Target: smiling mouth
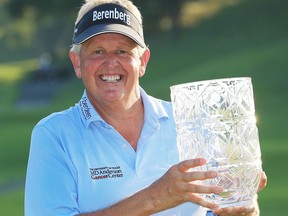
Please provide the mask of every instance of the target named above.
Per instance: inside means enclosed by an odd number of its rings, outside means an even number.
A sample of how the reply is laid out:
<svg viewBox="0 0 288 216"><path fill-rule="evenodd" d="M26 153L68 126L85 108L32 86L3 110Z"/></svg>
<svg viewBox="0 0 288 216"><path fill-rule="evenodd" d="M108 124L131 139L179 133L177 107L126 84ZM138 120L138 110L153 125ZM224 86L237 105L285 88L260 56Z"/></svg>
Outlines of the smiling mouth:
<svg viewBox="0 0 288 216"><path fill-rule="evenodd" d="M101 74L100 79L105 82L115 83L120 81L122 77L119 75L102 75Z"/></svg>

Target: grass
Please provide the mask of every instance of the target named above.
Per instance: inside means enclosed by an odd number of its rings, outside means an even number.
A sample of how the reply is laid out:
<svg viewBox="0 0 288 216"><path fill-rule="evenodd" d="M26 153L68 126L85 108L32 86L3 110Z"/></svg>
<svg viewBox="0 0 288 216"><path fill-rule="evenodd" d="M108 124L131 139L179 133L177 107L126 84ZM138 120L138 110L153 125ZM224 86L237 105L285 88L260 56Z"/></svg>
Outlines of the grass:
<svg viewBox="0 0 288 216"><path fill-rule="evenodd" d="M30 60L26 60L14 62L6 63L2 63L0 66L0 81L5 83L14 82L18 80L20 80L29 72L37 67L37 63L36 59L32 59ZM22 69L24 68L25 70Z"/></svg>
<svg viewBox="0 0 288 216"><path fill-rule="evenodd" d="M253 82L257 116L260 135L263 163L263 167L268 177L268 186L259 195L259 201L261 209L261 216L276 216L281 215L285 212L288 195L287 179L288 175L285 171L288 164L288 139L286 129L288 128L287 117L288 102L287 97L288 63L287 59L288 53L288 32L285 24L287 20L286 9L287 1L248 0L236 7L227 9L216 17L207 21L196 29L187 29L175 37L168 34L164 34L148 39L151 51L151 58L146 74L141 80L141 84L148 93L164 99L169 99L169 86L180 83L215 78L243 76L251 76ZM1 139L0 148L0 187L14 181L24 181L28 154L31 130L38 120L52 112L64 109L78 101L82 94L83 87L80 81L74 79L57 94L51 106L28 110L18 110L15 106L15 101L19 93L18 82L25 76L25 72L36 66L35 61L12 62L0 65L0 135ZM16 187L15 190L6 190L0 194L0 211L6 215L23 215L23 190Z"/></svg>
<svg viewBox="0 0 288 216"><path fill-rule="evenodd" d="M273 139L271 140L266 140L262 142L263 166L265 170L268 177L268 185L263 191L259 193L259 202L261 210L261 216L266 216L273 215L278 216L283 215L286 209L285 205L286 205L288 198L287 192L288 192L286 178L287 180L287 175L284 170L286 170L288 165L287 158L288 149L287 144L287 139L279 140Z"/></svg>
<svg viewBox="0 0 288 216"><path fill-rule="evenodd" d="M7 215L19 216L24 215L23 212L24 206L23 208L24 202L23 204L24 195L24 191L22 190L18 190L10 193L5 194L5 196L0 196L0 202L1 210L2 214Z"/></svg>

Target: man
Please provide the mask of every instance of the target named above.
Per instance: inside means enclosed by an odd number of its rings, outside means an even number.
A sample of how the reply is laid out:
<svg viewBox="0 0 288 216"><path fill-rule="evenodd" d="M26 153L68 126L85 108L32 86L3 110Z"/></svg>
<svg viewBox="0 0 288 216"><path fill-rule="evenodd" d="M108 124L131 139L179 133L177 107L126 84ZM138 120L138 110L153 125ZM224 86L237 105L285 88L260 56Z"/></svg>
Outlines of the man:
<svg viewBox="0 0 288 216"><path fill-rule="evenodd" d="M144 75L150 56L150 52L144 41L141 15L137 8L129 0L89 0L80 9L76 23L70 57L77 77L83 81L85 88L84 94L79 103L69 109L62 112L53 114L43 119L35 126L32 135L27 175L25 201L25 216L43 215L48 216L63 215L67 216L77 215L90 216L121 215L128 216L169 215L205 216L208 208L220 215L257 215L258 207L256 200L252 206L221 209L215 204L206 201L196 194L203 193L220 193L223 189L216 186L212 187L197 185L195 181L214 178L218 175L215 171L199 172L187 171L194 167L204 165L205 159L193 159L179 163L176 141L176 135L172 112L171 104L147 95L139 85L139 78ZM263 174L263 181L258 189L262 189L266 183L266 178Z"/></svg>

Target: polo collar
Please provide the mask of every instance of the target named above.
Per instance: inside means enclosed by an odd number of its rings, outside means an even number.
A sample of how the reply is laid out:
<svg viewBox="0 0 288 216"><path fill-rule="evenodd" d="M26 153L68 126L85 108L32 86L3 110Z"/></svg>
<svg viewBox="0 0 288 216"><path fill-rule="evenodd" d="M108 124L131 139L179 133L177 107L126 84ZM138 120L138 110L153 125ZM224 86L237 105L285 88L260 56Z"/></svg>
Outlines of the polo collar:
<svg viewBox="0 0 288 216"><path fill-rule="evenodd" d="M149 96L140 86L140 91L141 97L143 101L144 107L144 111L145 121L152 125L153 126L155 126L155 122L158 122L160 119L165 118L169 118L169 116L167 112L163 107L162 102L163 104L163 101L152 97L153 96ZM87 96L86 90L85 89L83 95L78 104L82 121L83 121L87 128L89 127L90 123L98 121L107 124L98 113L93 106Z"/></svg>

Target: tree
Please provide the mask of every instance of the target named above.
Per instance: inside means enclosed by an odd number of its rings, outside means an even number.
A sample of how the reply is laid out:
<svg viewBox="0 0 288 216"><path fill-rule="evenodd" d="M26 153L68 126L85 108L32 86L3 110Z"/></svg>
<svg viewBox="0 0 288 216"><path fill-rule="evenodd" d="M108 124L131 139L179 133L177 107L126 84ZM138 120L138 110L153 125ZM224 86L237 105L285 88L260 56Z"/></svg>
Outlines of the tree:
<svg viewBox="0 0 288 216"><path fill-rule="evenodd" d="M138 0L134 0L135 4L141 9L142 14L144 18L144 22L145 28L147 31L151 31L155 32L163 30L161 27L161 21L165 19L169 19L170 23L170 26L166 28L166 30L170 30L174 32L175 31L181 28L181 25L179 21L182 5L188 0L158 0L156 1L152 0L148 1Z"/></svg>
<svg viewBox="0 0 288 216"><path fill-rule="evenodd" d="M12 0L6 1L6 5L5 5L11 19L11 27L7 33L6 39L15 46L24 45L33 49L37 56L43 52L56 53L60 50L66 49L70 45L73 32L74 22L81 3L77 0ZM176 32L180 29L179 16L183 3L188 0L149 0L145 1L141 0L134 0L135 5L139 6L140 9L144 18L144 22L145 32L149 31L158 32L162 30L160 24L163 19L169 19L171 24L170 29L166 27L166 30L172 30Z"/></svg>
<svg viewBox="0 0 288 216"><path fill-rule="evenodd" d="M17 48L21 47L31 51L37 56L40 56L42 53L47 52L55 56L61 56L64 52L66 57L66 54L72 39L73 30L75 17L76 17L77 7L79 7L79 1L75 0L49 0L51 1L43 0L11 0L6 2L5 8L8 13L5 17L9 17L9 25L5 26L6 34L4 37L6 44L8 44L10 48L16 47Z"/></svg>

